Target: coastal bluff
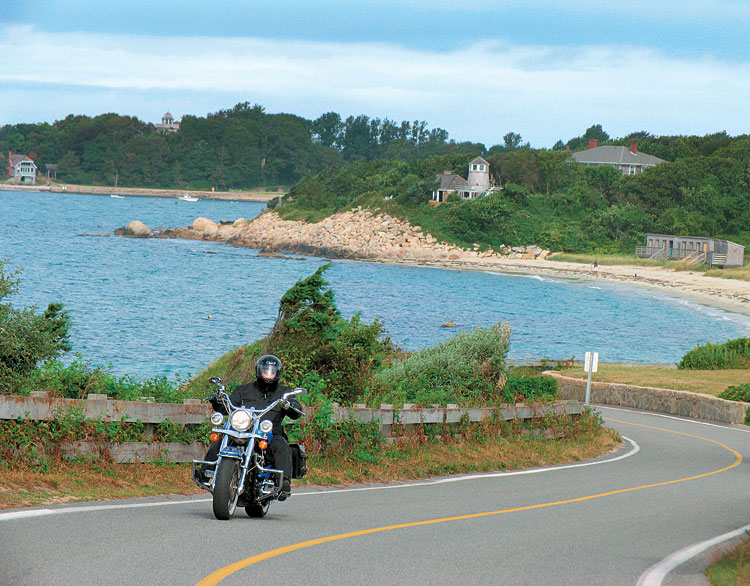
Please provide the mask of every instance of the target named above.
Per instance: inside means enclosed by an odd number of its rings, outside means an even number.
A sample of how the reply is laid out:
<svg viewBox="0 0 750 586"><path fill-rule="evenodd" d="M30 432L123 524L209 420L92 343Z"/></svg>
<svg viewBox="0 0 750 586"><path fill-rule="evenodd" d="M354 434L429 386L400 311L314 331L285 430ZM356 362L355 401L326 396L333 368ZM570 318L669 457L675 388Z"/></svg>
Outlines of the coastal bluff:
<svg viewBox="0 0 750 586"><path fill-rule="evenodd" d="M264 253L281 253L306 254L330 258L343 258L386 262L458 264L468 263L477 264L503 258L544 259L550 252L537 246L505 247L500 251L480 250L479 244L467 250L435 239L432 235L424 233L420 226L413 226L402 219L358 208L350 211L339 212L317 223L284 220L274 211L266 211L253 221L242 218L231 221L223 220L218 223L206 218L197 218L190 227L159 230L150 234L151 238L175 238L216 241L239 247L255 248ZM126 235L117 230L116 235Z"/></svg>

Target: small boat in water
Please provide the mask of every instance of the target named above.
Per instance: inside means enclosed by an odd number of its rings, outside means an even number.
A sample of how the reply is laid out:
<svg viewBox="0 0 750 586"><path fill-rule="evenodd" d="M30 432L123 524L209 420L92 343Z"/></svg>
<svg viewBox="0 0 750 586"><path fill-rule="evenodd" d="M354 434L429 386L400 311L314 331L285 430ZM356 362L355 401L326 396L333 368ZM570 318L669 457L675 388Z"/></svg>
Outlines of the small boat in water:
<svg viewBox="0 0 750 586"><path fill-rule="evenodd" d="M124 196L117 194L111 194L110 197L113 198L124 198Z"/></svg>
<svg viewBox="0 0 750 586"><path fill-rule="evenodd" d="M177 197L179 198L176 198L181 201L190 202L195 202L199 201L199 198L191 196L187 194L182 195Z"/></svg>

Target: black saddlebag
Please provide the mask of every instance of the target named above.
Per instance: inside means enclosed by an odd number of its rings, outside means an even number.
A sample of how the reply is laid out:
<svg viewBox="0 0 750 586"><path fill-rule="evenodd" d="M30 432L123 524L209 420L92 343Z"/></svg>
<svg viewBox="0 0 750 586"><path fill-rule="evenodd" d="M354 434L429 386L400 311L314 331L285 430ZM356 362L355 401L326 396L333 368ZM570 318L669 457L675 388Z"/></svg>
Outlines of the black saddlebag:
<svg viewBox="0 0 750 586"><path fill-rule="evenodd" d="M292 478L303 478L307 472L307 454L304 445L298 444L289 444L292 451L292 463L293 467Z"/></svg>

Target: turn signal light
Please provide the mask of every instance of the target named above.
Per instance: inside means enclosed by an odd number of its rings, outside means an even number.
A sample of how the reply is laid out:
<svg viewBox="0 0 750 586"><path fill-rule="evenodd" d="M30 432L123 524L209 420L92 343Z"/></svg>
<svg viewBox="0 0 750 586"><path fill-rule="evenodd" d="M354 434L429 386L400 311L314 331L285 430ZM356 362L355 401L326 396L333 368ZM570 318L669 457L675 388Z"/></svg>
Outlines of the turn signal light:
<svg viewBox="0 0 750 586"><path fill-rule="evenodd" d="M268 445L268 442L265 440L261 440L258 445L261 450L263 450L267 449Z"/></svg>
<svg viewBox="0 0 750 586"><path fill-rule="evenodd" d="M214 432L212 432L209 437L211 442L218 442L220 436L218 433Z"/></svg>

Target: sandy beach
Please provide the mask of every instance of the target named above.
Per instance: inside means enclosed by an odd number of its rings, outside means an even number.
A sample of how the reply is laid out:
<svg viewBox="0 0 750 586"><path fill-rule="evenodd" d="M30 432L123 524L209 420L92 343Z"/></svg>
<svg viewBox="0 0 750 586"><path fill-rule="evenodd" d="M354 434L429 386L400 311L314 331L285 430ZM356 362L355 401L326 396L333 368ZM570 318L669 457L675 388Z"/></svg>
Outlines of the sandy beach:
<svg viewBox="0 0 750 586"><path fill-rule="evenodd" d="M650 288L674 296L692 300L699 303L712 306L739 313L750 314L750 282L723 278L709 277L697 272L676 271L671 269L630 265L600 266L597 274L594 273L592 265L550 260L526 260L510 259L493 260L490 264L483 262L475 266L466 266L467 269L490 270L506 273L544 275L559 278L568 278L618 282L633 286Z"/></svg>

